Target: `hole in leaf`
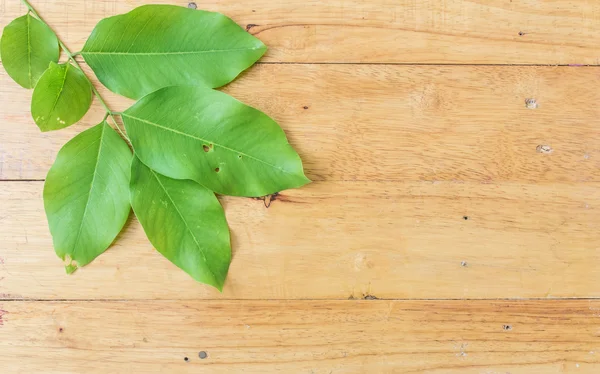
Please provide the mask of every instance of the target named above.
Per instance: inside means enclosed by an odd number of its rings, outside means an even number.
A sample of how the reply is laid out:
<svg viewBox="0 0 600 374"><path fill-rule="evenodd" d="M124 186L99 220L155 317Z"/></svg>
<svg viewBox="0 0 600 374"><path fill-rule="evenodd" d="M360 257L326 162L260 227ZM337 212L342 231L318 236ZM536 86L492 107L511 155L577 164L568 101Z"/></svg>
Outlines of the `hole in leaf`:
<svg viewBox="0 0 600 374"><path fill-rule="evenodd" d="M203 145L203 149L205 152L209 152L210 149L208 145Z"/></svg>
<svg viewBox="0 0 600 374"><path fill-rule="evenodd" d="M215 172L219 173L220 172L220 168L218 166L216 169L215 167Z"/></svg>
<svg viewBox="0 0 600 374"><path fill-rule="evenodd" d="M242 159L242 155L238 155L238 159Z"/></svg>
<svg viewBox="0 0 600 374"><path fill-rule="evenodd" d="M78 265L77 261L73 260L72 259L69 255L66 255L64 259L64 263L67 274L71 274L77 270L78 266Z"/></svg>

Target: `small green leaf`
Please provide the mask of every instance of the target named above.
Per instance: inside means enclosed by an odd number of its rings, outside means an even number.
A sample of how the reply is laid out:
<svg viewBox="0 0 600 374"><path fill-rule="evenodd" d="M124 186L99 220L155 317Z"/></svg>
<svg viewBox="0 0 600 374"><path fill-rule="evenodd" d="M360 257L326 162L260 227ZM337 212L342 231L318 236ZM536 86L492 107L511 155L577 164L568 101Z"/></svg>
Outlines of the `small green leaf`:
<svg viewBox="0 0 600 374"><path fill-rule="evenodd" d="M14 20L4 28L3 34L1 39L0 54L3 66L10 77L21 86L25 88L33 88L40 77L48 67L49 62L57 62L59 58L59 46L57 37L51 29L45 24L29 14Z"/></svg>
<svg viewBox="0 0 600 374"><path fill-rule="evenodd" d="M145 5L137 8L128 13L104 19L98 23L85 45L81 54L103 84L112 91L130 98L137 99L160 88L173 85L202 84L212 87L219 87L233 80L238 74L252 65L265 53L266 47L262 42L245 31L229 18L221 14L168 5Z"/></svg>
<svg viewBox="0 0 600 374"><path fill-rule="evenodd" d="M128 217L130 210L128 185L130 175L131 151L125 142L107 123L103 122L79 134L63 146L48 174L44 187L44 205L57 255L66 262L65 266L68 273L74 272L77 267L86 265L108 248L122 228Z"/></svg>
<svg viewBox="0 0 600 374"><path fill-rule="evenodd" d="M134 157L131 167L131 203L134 211L152 245L164 256L199 282L211 285L222 291L231 258L230 236L224 212L218 200L211 191L190 180L175 180L156 173Z"/></svg>
<svg viewBox="0 0 600 374"><path fill-rule="evenodd" d="M92 98L91 92L91 86L83 72L69 63L63 64L57 64L52 62L40 79L33 92L31 107L31 111L35 122L42 132L61 129L77 122L84 116L90 107Z"/></svg>
<svg viewBox="0 0 600 374"><path fill-rule="evenodd" d="M198 86L176 86L164 88L146 96L124 112L122 117L136 154L145 164L162 174L177 179L191 179L220 194L239 196L262 196L288 189L299 187L309 182L303 172L301 159L288 142L283 131L276 122L262 112L248 106L221 92Z"/></svg>

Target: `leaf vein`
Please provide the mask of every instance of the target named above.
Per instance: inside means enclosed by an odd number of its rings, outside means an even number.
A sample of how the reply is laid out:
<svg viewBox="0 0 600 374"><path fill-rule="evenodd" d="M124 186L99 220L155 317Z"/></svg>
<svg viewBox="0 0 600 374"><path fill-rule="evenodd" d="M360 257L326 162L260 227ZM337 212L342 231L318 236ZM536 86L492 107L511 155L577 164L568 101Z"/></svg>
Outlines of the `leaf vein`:
<svg viewBox="0 0 600 374"><path fill-rule="evenodd" d="M31 48L30 33L30 29L31 19L30 21L31 16L27 13L27 37L28 57L28 71L29 83L32 88L33 86L32 74L31 63Z"/></svg>
<svg viewBox="0 0 600 374"><path fill-rule="evenodd" d="M150 168L148 168L157 181L160 186L168 198L183 222L187 230L190 234L194 241L197 247L202 255L207 268L215 280L218 280L215 274L209 265L204 249L200 245L197 240L193 232L189 226L186 220L174 201L154 171Z"/></svg>
<svg viewBox="0 0 600 374"><path fill-rule="evenodd" d="M148 18L146 22L143 26L138 32L131 43L127 51L128 54L129 52L134 45L137 40L141 34L145 29L147 27L151 20L155 18L157 13L155 13Z"/></svg>
<svg viewBox="0 0 600 374"><path fill-rule="evenodd" d="M201 51L185 51L163 52L107 52L97 51L99 52L85 51L80 54L84 55L146 55L150 56L163 55L190 55L195 54L218 53L226 52L243 51L251 51L261 49L264 47L257 47L255 48L245 48L223 49L217 49Z"/></svg>
<svg viewBox="0 0 600 374"><path fill-rule="evenodd" d="M280 171L287 174L292 174L282 168L263 160L238 150L227 147L210 140L205 139L183 132L167 127L161 125L147 120L132 116L126 113L122 113L122 116L131 118L150 125L157 127L166 131L170 131L177 134L195 139L210 144L214 145L235 153L240 154L244 156L264 164Z"/></svg>
<svg viewBox="0 0 600 374"><path fill-rule="evenodd" d="M47 126L51 118L53 118L53 113L56 108L56 106L64 88L64 87L66 80L69 67L72 64L68 63L67 62L66 66L60 89L52 106L52 107L47 116L44 127L48 127Z"/></svg>
<svg viewBox="0 0 600 374"><path fill-rule="evenodd" d="M74 254L77 249L77 244L79 240L85 219L88 209L90 198L92 194L97 174L97 171L103 144L103 140L105 128L106 124L102 126L102 131L100 136L99 145L97 153L96 161L92 178L90 185L89 191L80 225L79 226L78 232L73 245L72 253ZM71 256L72 259L75 256Z"/></svg>

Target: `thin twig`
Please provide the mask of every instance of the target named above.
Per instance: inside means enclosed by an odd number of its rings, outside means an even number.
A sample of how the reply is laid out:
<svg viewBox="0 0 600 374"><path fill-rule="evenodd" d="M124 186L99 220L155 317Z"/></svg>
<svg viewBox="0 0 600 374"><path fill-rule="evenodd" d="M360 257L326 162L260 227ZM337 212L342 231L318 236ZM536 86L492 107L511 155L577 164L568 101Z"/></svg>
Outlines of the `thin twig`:
<svg viewBox="0 0 600 374"><path fill-rule="evenodd" d="M86 79L89 83L91 87L93 93L97 98L100 103L106 111L106 115L104 119L105 121L109 116L112 119L116 128L123 138L129 142L130 141L126 134L122 131L115 118L116 114L117 115L121 113L112 112L94 85L85 72L81 67L78 62L74 57L74 56L78 54L72 54L65 44L59 39L58 40L59 44L61 48L65 53L70 61L74 63L75 67L79 69L83 74ZM52 28L44 20L36 11L31 4L29 4L28 0L22 0L23 4L28 8L28 12L32 13L35 17L50 28Z"/></svg>

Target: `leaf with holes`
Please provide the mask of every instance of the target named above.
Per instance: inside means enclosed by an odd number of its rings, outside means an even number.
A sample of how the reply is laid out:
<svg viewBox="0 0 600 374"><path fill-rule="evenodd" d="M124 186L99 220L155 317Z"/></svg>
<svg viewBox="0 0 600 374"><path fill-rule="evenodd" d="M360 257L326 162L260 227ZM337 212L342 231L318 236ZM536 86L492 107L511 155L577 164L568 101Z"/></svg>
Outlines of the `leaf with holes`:
<svg viewBox="0 0 600 374"><path fill-rule="evenodd" d="M137 99L160 88L173 85L200 84L216 87L222 86L233 80L238 74L252 65L265 53L266 47L262 42L245 31L229 18L221 14L168 5L145 5L137 8L126 14L107 18L98 23L82 50L81 54L103 84L112 91L130 98Z"/></svg>
<svg viewBox="0 0 600 374"><path fill-rule="evenodd" d="M221 92L198 86L175 86L161 89L143 98L123 113L122 118L136 154L145 164L162 174L177 179L191 179L220 194L239 196L261 196L304 185L310 181L304 176L301 159L288 142L283 131L276 122L260 111L248 106Z"/></svg>
<svg viewBox="0 0 600 374"><path fill-rule="evenodd" d="M213 192L190 180L177 180L166 177L150 169L135 156L131 166L131 203L135 213L151 243L160 253L199 282L211 285L222 291L231 258L230 239L229 232L223 209Z"/></svg>
<svg viewBox="0 0 600 374"><path fill-rule="evenodd" d="M59 152L55 161L48 174L44 187L44 205L57 255L66 262L66 269L68 273L75 271L77 267L86 265L108 248L124 225L130 212L129 195L128 188L132 155L127 145L107 123L103 122L81 133L68 142Z"/></svg>
<svg viewBox="0 0 600 374"><path fill-rule="evenodd" d="M42 131L48 131L60 129L72 125L81 119L87 112L91 104L92 96L91 86L83 72L69 63L63 64L57 64L52 62L49 67L39 80L33 92L31 107L31 112L35 122Z"/></svg>
<svg viewBox="0 0 600 374"><path fill-rule="evenodd" d="M25 88L33 88L48 66L50 62L57 62L59 58L59 46L57 37L54 33L46 24L28 14L14 20L8 25L4 29L1 40L0 53L3 67L11 78L20 85Z"/></svg>
<svg viewBox="0 0 600 374"><path fill-rule="evenodd" d="M34 88L30 112L41 131L60 130L81 120L90 108L93 94L104 109L104 121L73 138L60 150L44 184L44 205L56 254L65 261L68 274L91 262L109 247L125 224L132 206L149 239L159 252L198 281L222 290L231 260L230 236L224 212L215 193L239 196L260 197L309 183L304 173L301 159L289 143L284 132L276 122L265 114L213 89L229 83L258 60L267 50L263 43L222 14L167 5L143 5L128 13L104 19L98 23L80 53L72 53L50 28L27 0L21 0L28 13L5 27L0 48L3 65L11 77L24 87ZM74 56L81 54L108 90L139 101L122 113L113 111L100 95ZM61 49L68 62L58 64ZM106 123L110 119L120 136ZM122 119L126 130L122 131L118 117Z"/></svg>

